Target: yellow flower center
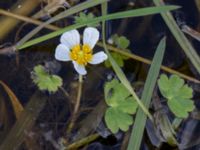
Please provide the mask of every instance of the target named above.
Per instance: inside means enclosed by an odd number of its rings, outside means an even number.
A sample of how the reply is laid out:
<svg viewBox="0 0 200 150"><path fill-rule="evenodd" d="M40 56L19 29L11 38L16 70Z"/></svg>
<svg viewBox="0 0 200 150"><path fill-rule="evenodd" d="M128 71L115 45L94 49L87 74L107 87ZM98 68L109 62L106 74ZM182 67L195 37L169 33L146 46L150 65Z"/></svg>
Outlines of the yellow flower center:
<svg viewBox="0 0 200 150"><path fill-rule="evenodd" d="M70 58L75 61L80 65L87 65L88 62L91 61L92 57L92 50L89 45L85 44L83 46L79 45L74 46L71 50L70 53Z"/></svg>

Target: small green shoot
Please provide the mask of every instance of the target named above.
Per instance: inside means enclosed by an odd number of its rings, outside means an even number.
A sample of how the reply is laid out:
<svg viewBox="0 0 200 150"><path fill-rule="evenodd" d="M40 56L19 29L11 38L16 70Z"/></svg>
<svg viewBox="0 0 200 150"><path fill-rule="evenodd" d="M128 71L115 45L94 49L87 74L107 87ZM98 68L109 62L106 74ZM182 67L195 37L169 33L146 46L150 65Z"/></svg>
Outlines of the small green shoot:
<svg viewBox="0 0 200 150"><path fill-rule="evenodd" d="M108 106L109 106L105 114L105 121L107 126L111 131L113 133L117 133L119 130L120 129L123 131L127 131L130 125L132 125L133 121L133 119L131 115L135 113L137 109L138 105L137 103L126 88L125 88L123 84L119 83L119 81L115 79L114 79L111 81L106 83L105 87L104 88L105 100Z"/></svg>
<svg viewBox="0 0 200 150"><path fill-rule="evenodd" d="M75 16L75 21L76 25L78 23L86 22L88 20L94 19L95 17L96 16L92 13L86 14L82 12L78 14L80 15L79 16ZM87 26L92 27L97 27L101 24L97 23L90 23L88 24L87 25Z"/></svg>
<svg viewBox="0 0 200 150"><path fill-rule="evenodd" d="M33 82L37 85L40 90L46 90L50 92L55 92L59 89L58 88L62 86L62 80L59 76L55 75L51 75L46 72L44 67L42 65L38 65L34 67L34 71Z"/></svg>
<svg viewBox="0 0 200 150"><path fill-rule="evenodd" d="M160 77L159 81L158 79L158 84L161 94L167 99L167 103L170 109L174 114L176 117L181 118L186 118L188 117L188 113L192 111L195 107L193 101L190 99L194 96L192 94L193 90L188 85L184 84L184 80L179 77L180 76L175 75L171 75L169 79L166 75L162 74Z"/></svg>
<svg viewBox="0 0 200 150"><path fill-rule="evenodd" d="M112 37L113 43L116 47L127 51L129 52L129 50L127 50L128 46L129 46L130 42L125 36L119 36L116 34L115 33ZM129 58L123 55L119 55L121 54L115 52L111 52L111 54L114 59L119 66L122 67L124 66L124 60L126 60ZM106 62L105 60L105 65L107 68L111 67L111 65L108 59Z"/></svg>

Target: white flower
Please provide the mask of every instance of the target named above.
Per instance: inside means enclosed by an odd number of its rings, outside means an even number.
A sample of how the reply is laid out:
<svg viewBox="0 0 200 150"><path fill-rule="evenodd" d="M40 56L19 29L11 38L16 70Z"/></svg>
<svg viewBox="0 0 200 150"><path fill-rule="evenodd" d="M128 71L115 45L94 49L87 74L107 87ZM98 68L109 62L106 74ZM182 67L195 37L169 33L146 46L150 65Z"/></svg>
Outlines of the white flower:
<svg viewBox="0 0 200 150"><path fill-rule="evenodd" d="M108 58L106 54L102 51L95 54L93 54L93 50L92 50L99 39L99 31L95 28L91 27L87 27L84 31L83 36L83 45L80 44L80 35L78 31L76 30L72 30L65 33L61 36L60 41L61 42L57 47L55 53L55 57L57 60L64 61L72 61L73 64L76 71L81 75L85 75L87 72L85 68L85 67L88 63L91 64L98 64L104 61Z"/></svg>

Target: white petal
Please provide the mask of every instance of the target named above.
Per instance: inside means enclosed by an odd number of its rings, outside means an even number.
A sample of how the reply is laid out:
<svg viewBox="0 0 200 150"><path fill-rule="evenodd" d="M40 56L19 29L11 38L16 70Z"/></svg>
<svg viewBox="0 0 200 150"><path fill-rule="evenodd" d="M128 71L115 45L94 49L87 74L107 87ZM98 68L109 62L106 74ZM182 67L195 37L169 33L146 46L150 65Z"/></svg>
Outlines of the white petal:
<svg viewBox="0 0 200 150"><path fill-rule="evenodd" d="M55 58L58 60L63 61L67 61L71 60L69 54L70 52L68 47L62 44L60 44L56 47L55 54Z"/></svg>
<svg viewBox="0 0 200 150"><path fill-rule="evenodd" d="M80 44L80 35L78 31L76 30L73 30L66 32L62 34L60 41L61 43L65 45L70 49L74 46Z"/></svg>
<svg viewBox="0 0 200 150"><path fill-rule="evenodd" d="M95 28L91 27L87 27L84 31L83 36L83 44L88 44L89 45L92 50L99 39L99 31Z"/></svg>
<svg viewBox="0 0 200 150"><path fill-rule="evenodd" d="M92 60L88 63L93 64L97 64L101 63L107 59L109 57L102 51L100 52L99 52L93 55Z"/></svg>
<svg viewBox="0 0 200 150"><path fill-rule="evenodd" d="M76 71L81 75L86 75L87 73L86 68L85 70L85 66L77 64L74 60L73 63L73 64Z"/></svg>

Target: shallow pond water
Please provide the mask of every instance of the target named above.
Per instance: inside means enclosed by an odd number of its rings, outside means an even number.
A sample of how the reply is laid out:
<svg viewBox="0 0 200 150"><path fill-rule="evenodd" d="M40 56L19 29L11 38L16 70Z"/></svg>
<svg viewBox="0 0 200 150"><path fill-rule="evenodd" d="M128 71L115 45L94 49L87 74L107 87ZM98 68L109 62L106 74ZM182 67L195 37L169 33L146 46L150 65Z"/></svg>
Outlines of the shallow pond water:
<svg viewBox="0 0 200 150"><path fill-rule="evenodd" d="M26 111L23 115L24 119L18 120L13 109L9 96L2 86L0 90L0 144L4 143L4 147L16 144L19 150L27 149L42 150L52 150L61 148L59 142L64 135L70 142L74 142L90 135L94 135L98 132L98 137L94 141L87 145L82 147L82 149L95 150L122 150L126 148L131 131L125 133L121 132L114 135L107 129L104 121L103 116L107 106L104 100L103 88L106 81L117 77L111 68L105 68L103 64L96 66L88 66L88 74L84 79L81 101L81 105L72 131L66 136L66 127L69 123L77 95L78 85L78 77L71 63L59 62L54 59L54 51L59 42L59 37L57 37L10 55L0 55L0 80L4 82L13 92L25 108L26 105ZM116 33L127 37L130 41L130 45L128 48L131 52L145 58L152 59L157 45L161 37L167 35L167 46L164 59L163 64L169 67L199 79L199 75L188 60L178 44L159 15L140 17L116 20L107 22L107 38ZM180 149L195 150L200 149L200 134L198 129L200 124L199 119L199 87L200 86L188 81L189 84L194 87L195 94L194 98L197 108L188 118L184 120L177 130L177 138ZM43 65L50 73L59 75L63 80L63 87L64 91L61 89L54 93L39 90L34 84L32 78L32 73L34 66L39 64ZM156 129L152 123L147 123L142 142L141 150L152 150L157 149L161 150L170 149L174 150L179 148L168 145L160 130L160 117L157 118L158 125ZM177 19L182 21L189 26L197 30L200 29L200 19L196 5L194 0L189 1L185 0L178 0L174 1L168 0L168 4L182 5L182 9L174 12L173 14ZM125 60L123 70L132 85L136 85L139 81L144 83L148 72L149 66L132 59ZM110 0L108 8L108 12L110 13L148 6L151 4L146 0L118 0L120 1ZM0 44L8 46L16 42L36 26L27 24L22 28L23 23L19 23L9 34L2 39ZM169 111L165 101L161 101L163 108L161 112L171 120L175 117ZM0 9L9 9L16 1L10 1L2 0L0 3ZM62 27L72 23L73 17L61 21L57 21L55 25ZM190 40L198 51L200 43L188 36ZM162 118L162 113L158 111L152 101L151 109L153 113L158 113ZM96 7L86 11L94 12L96 15L100 15L100 8ZM35 38L52 31L45 29L38 33ZM143 87L141 86L136 87L136 91L140 98ZM13 140L6 143L4 140L7 135ZM43 5L39 5L32 13L36 12L41 9ZM57 11L52 16L62 11L62 8ZM159 92L155 90L155 93L160 96ZM103 48L97 46L98 51ZM18 126L14 123L18 121ZM14 135L19 133L19 137ZM65 92L70 93L67 96ZM14 124L16 128L12 128Z"/></svg>

